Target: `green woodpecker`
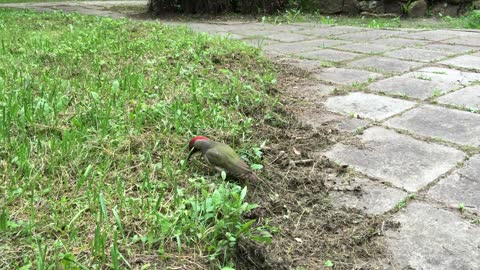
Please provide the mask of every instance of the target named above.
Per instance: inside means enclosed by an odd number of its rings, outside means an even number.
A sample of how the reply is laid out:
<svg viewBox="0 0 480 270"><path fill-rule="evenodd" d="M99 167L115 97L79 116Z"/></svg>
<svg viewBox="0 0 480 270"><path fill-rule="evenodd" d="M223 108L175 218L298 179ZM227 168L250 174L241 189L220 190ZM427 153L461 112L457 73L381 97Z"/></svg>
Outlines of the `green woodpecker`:
<svg viewBox="0 0 480 270"><path fill-rule="evenodd" d="M196 136L190 140L188 147L189 153L187 160L188 161L193 154L200 151L203 158L211 167L220 172L225 171L226 174L241 181L243 185L246 182L255 183L257 180L257 176L251 171L249 167L235 152L231 147L223 143L212 141L203 136Z"/></svg>

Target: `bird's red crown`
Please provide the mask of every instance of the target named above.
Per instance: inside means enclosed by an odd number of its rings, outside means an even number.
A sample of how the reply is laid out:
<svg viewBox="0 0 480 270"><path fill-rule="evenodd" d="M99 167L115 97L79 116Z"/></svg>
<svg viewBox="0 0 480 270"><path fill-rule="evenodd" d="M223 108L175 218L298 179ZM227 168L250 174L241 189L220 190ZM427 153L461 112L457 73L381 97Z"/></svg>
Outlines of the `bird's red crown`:
<svg viewBox="0 0 480 270"><path fill-rule="evenodd" d="M197 136L195 137L190 140L188 148L191 149L192 149L194 143L198 140L210 140L206 137L202 136Z"/></svg>

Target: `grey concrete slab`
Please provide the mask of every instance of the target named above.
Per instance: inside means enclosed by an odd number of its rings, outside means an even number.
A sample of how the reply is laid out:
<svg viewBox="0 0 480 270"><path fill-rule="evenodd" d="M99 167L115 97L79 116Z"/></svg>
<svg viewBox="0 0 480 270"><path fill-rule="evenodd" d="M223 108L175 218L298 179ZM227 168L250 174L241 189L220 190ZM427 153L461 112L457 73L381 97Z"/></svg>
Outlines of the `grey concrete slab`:
<svg viewBox="0 0 480 270"><path fill-rule="evenodd" d="M368 29L363 28L359 27L345 26L333 26L329 27L324 27L318 28L318 27L307 29L301 30L297 33L315 36L324 37L335 35L343 34L346 33L359 32L368 31Z"/></svg>
<svg viewBox="0 0 480 270"><path fill-rule="evenodd" d="M298 111L296 114L297 120L303 124L312 126L314 129L328 127L337 129L343 132L354 132L360 128L363 128L369 124L369 121L362 119L352 118L347 116L341 115L331 112L326 111L322 108L319 107L314 109L302 111Z"/></svg>
<svg viewBox="0 0 480 270"><path fill-rule="evenodd" d="M340 62L353 59L358 57L361 55L352 53L328 49L320 49L318 50L300 53L294 54L297 56L303 57L309 59L316 59L334 62Z"/></svg>
<svg viewBox="0 0 480 270"><path fill-rule="evenodd" d="M475 85L477 86L473 86L467 87L462 89L448 94L437 99L436 99L439 103L452 105L464 108L471 111L480 112L480 85Z"/></svg>
<svg viewBox="0 0 480 270"><path fill-rule="evenodd" d="M318 49L312 46L302 45L300 45L296 43L278 43L276 44L268 45L263 47L264 52L265 51L274 51L279 52L285 54L290 54L308 51Z"/></svg>
<svg viewBox="0 0 480 270"><path fill-rule="evenodd" d="M355 83L365 83L373 79L378 78L382 76L381 74L365 71L352 69L336 68L324 68L315 73L312 74L312 76L320 80L330 82L337 84L346 85L351 85Z"/></svg>
<svg viewBox="0 0 480 270"><path fill-rule="evenodd" d="M409 47L413 46L424 45L429 43L429 41L400 38L388 38L384 39L380 39L371 41L368 43L396 47Z"/></svg>
<svg viewBox="0 0 480 270"><path fill-rule="evenodd" d="M278 34L278 32L273 30L257 30L254 29L250 30L240 30L230 31L233 33L247 37L260 37L264 38L268 35Z"/></svg>
<svg viewBox="0 0 480 270"><path fill-rule="evenodd" d="M296 42L314 39L314 37L306 35L296 34L294 33L278 32L277 33L265 35L266 38L278 41L285 42Z"/></svg>
<svg viewBox="0 0 480 270"><path fill-rule="evenodd" d="M334 191L329 193L331 199L335 206L340 207L354 208L369 214L382 214L392 209L409 194L401 190L386 186L376 181L372 181L365 178L356 178L351 180L350 185L354 186L354 191Z"/></svg>
<svg viewBox="0 0 480 270"><path fill-rule="evenodd" d="M394 231L390 230L386 230L386 241L388 248L392 254L393 266L391 269L412 269L435 270L451 270L455 269L464 270L472 270L477 269L480 264L480 226L473 224L463 219L455 213L445 210L436 208L423 202L412 202L407 207L397 214L393 221L400 223L400 228Z"/></svg>
<svg viewBox="0 0 480 270"><path fill-rule="evenodd" d="M467 55L464 55L460 56L442 61L441 64L449 65L457 67L465 68L470 69L480 70L480 57L478 56Z"/></svg>
<svg viewBox="0 0 480 270"><path fill-rule="evenodd" d="M407 38L425 40L435 41L439 41L457 37L460 35L451 31L441 30L429 30L431 31L426 31L410 33L402 35L399 37Z"/></svg>
<svg viewBox="0 0 480 270"><path fill-rule="evenodd" d="M350 165L357 170L370 176L392 183L396 187L403 188L410 192L415 192L420 189L451 169L466 156L464 153L453 148L418 140L406 135L399 134L394 131L378 127L373 127L365 130L361 136L359 145L350 145L338 144L331 150L326 153L327 157L337 162Z"/></svg>
<svg viewBox="0 0 480 270"><path fill-rule="evenodd" d="M372 54L376 54L394 50L397 48L395 47L378 44L360 43L352 43L354 44L349 44L337 46L334 48L338 49L343 50L360 53Z"/></svg>
<svg viewBox="0 0 480 270"><path fill-rule="evenodd" d="M358 129L366 127L369 123L370 122L364 119L361 119L349 117L344 117L334 125L334 127L341 131L354 132L356 132Z"/></svg>
<svg viewBox="0 0 480 270"><path fill-rule="evenodd" d="M433 96L439 95L461 87L461 85L457 83L453 83L440 81L434 81L410 77L410 75L404 75L393 77L378 81L369 85L368 88L372 91L394 95L405 96L419 99L424 100Z"/></svg>
<svg viewBox="0 0 480 270"><path fill-rule="evenodd" d="M266 39L262 38L258 38L260 39L242 39L241 41L246 43L254 47L259 48L263 48L270 45L277 44L279 43L276 41Z"/></svg>
<svg viewBox="0 0 480 270"><path fill-rule="evenodd" d="M341 113L345 115L351 115L356 114L362 118L366 118L374 120L382 120L404 111L416 105L416 103L404 100L364 93L356 92L343 96L339 96L329 97L324 104L329 110Z"/></svg>
<svg viewBox="0 0 480 270"><path fill-rule="evenodd" d="M429 190L427 194L429 197L447 204L452 207L457 208L463 203L466 209L471 211L480 212L480 198L479 194L480 188L480 155L476 155L466 162L463 167L455 172L451 175L443 179Z"/></svg>
<svg viewBox="0 0 480 270"><path fill-rule="evenodd" d="M424 49L446 52L450 54L465 53L478 50L478 48L469 46L459 45L454 45L438 43L434 43L432 44L428 44L424 46L421 47Z"/></svg>
<svg viewBox="0 0 480 270"><path fill-rule="evenodd" d="M290 58L284 58L280 60L282 63L286 63L295 67L311 72L313 72L321 68L324 63L320 60L301 59L297 58L293 58L289 57Z"/></svg>
<svg viewBox="0 0 480 270"><path fill-rule="evenodd" d="M375 72L392 73L400 73L408 71L413 68L419 67L423 64L421 63L408 61L377 56L370 57L354 61L347 64L348 67L352 67L370 70Z"/></svg>
<svg viewBox="0 0 480 270"><path fill-rule="evenodd" d="M303 85L295 85L289 88L289 93L294 95L297 99L309 101L315 103L321 103L321 98L330 94L337 88L332 85L328 85L321 82L310 82L307 84Z"/></svg>
<svg viewBox="0 0 480 270"><path fill-rule="evenodd" d="M302 45L306 45L310 46L323 48L327 48L335 46L346 43L346 41L330 39L315 39L313 40L305 41L297 43L297 44Z"/></svg>
<svg viewBox="0 0 480 270"><path fill-rule="evenodd" d="M443 43L460 45L464 45L471 46L480 47L480 38L478 37L465 36L467 37L463 37L451 39L444 41L441 42Z"/></svg>
<svg viewBox="0 0 480 270"><path fill-rule="evenodd" d="M402 49L385 53L384 55L390 57L407 60L411 60L423 62L430 62L442 59L448 56L450 54L449 53L438 51L434 51L422 49L412 48L404 48Z"/></svg>
<svg viewBox="0 0 480 270"><path fill-rule="evenodd" d="M406 74L407 75L414 78L418 78L425 79L433 81L453 83L457 83L460 85L467 85L480 80L480 73L463 71L455 69L444 68L438 67L425 67L413 72Z"/></svg>
<svg viewBox="0 0 480 270"><path fill-rule="evenodd" d="M381 38L390 37L402 34L404 33L398 31L384 30L371 30L369 31L357 32L338 35L335 35L335 37L343 40L362 41L367 41Z"/></svg>
<svg viewBox="0 0 480 270"><path fill-rule="evenodd" d="M438 138L458 144L478 147L480 144L480 114L476 114L468 112L429 105L424 105L389 120L385 124L390 127L406 130L413 133L433 138Z"/></svg>

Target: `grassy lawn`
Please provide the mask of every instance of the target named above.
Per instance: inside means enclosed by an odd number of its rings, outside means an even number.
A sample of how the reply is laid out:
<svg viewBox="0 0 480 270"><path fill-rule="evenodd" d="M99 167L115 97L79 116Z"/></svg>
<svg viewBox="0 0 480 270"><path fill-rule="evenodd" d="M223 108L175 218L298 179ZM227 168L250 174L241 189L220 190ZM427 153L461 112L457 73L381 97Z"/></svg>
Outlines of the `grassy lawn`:
<svg viewBox="0 0 480 270"><path fill-rule="evenodd" d="M198 160L185 164L187 142L192 135L202 134L232 144L251 163L261 162L252 149L260 143L251 139L252 130L276 102L266 92L276 80L270 65L254 50L241 43L194 33L186 28L174 28L151 22L140 22L58 13L41 13L0 9L0 192L0 269L119 269L123 268L152 269L181 266L185 269L212 268L217 269L230 264L231 250L239 236L268 241L268 232L261 227L251 228L252 222L242 220L241 214L256 206L243 201L246 190L233 183L224 182L219 176L208 176Z"/></svg>

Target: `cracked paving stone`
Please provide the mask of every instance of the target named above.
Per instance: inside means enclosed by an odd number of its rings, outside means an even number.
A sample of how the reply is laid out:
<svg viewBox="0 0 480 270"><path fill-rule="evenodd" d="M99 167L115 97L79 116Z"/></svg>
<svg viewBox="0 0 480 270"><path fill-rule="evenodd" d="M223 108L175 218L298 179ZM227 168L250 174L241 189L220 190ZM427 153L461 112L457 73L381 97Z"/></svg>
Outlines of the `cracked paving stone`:
<svg viewBox="0 0 480 270"><path fill-rule="evenodd" d="M356 114L360 117L379 121L387 118L413 107L416 103L400 99L396 99L388 97L357 92L353 92L345 96L337 96L329 97L324 103L327 109L346 115Z"/></svg>
<svg viewBox="0 0 480 270"><path fill-rule="evenodd" d="M464 159L465 154L457 149L437 144L417 140L409 136L400 134L380 127L373 127L365 130L363 134L359 136L360 140L359 145L350 145L338 144L333 147L333 149L326 153L327 157L342 164L346 164L351 166L355 169L371 177L377 178L390 183L399 188L403 188L409 192L415 192L425 186L453 168L456 164Z"/></svg>
<svg viewBox="0 0 480 270"><path fill-rule="evenodd" d="M390 230L386 230L386 241L388 249L390 252L394 269L450 270L454 269L469 270L479 269L480 261L480 226L471 223L453 212L437 208L423 202L418 202L414 201L396 215L392 221L401 223L399 229L394 231Z"/></svg>
<svg viewBox="0 0 480 270"><path fill-rule="evenodd" d="M437 138L462 145L480 147L480 114L473 113L429 105L425 105L413 109L399 116L397 116L385 122L387 126L408 131L423 136L433 138Z"/></svg>
<svg viewBox="0 0 480 270"><path fill-rule="evenodd" d="M465 204L465 209L480 212L480 198L479 194L480 188L480 155L476 155L466 162L462 168L456 171L451 175L443 179L428 191L428 196L436 200L449 204L450 207L458 208L461 203Z"/></svg>

